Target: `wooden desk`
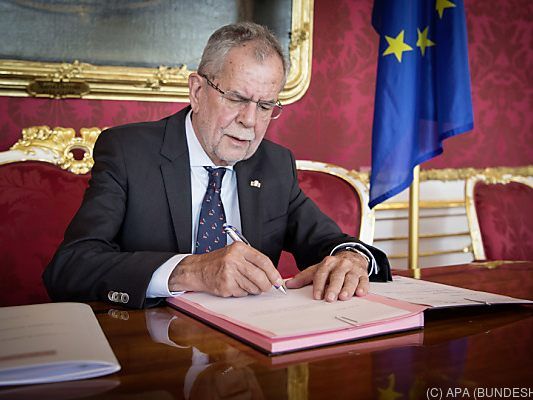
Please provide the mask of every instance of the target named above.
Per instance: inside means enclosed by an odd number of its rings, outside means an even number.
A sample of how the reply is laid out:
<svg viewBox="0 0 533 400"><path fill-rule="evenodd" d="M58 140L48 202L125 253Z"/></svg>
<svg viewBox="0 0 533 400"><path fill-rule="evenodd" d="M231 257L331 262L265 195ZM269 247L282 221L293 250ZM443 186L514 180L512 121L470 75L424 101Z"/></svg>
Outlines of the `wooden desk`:
<svg viewBox="0 0 533 400"><path fill-rule="evenodd" d="M240 399L253 398L276 399L425 399L429 389L442 390L442 398L474 398L474 390L486 390L497 388L525 388L533 391L533 347L531 343L533 328L533 308L529 306L485 306L427 312L425 329L274 357L269 357L228 336L170 308L164 307L148 310L117 310L103 304L95 304L94 309L122 367L119 373L98 379L17 389L28 397L16 397L0 389L0 398L31 398L32 394L39 394L39 398L183 399L187 390L190 398L213 399L217 398ZM533 299L533 262L498 265L475 264L422 270L422 279ZM155 328L158 320L162 327L170 326L170 337L178 346L172 346L156 342L152 337L165 335L164 329ZM203 359L210 365L201 367L192 366L193 353L196 361ZM461 392L446 396L448 389ZM397 271L403 275L410 275L408 271ZM149 332L147 322L153 331Z"/></svg>

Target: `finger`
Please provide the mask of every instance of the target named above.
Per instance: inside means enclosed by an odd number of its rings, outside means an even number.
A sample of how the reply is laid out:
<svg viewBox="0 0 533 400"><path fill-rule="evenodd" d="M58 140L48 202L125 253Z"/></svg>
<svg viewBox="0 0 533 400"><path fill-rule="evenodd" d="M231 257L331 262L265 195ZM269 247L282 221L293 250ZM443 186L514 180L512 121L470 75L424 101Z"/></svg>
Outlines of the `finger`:
<svg viewBox="0 0 533 400"><path fill-rule="evenodd" d="M367 274L366 274L359 276L359 281L355 294L358 296L364 296L369 293L370 284L369 283L369 279Z"/></svg>
<svg viewBox="0 0 533 400"><path fill-rule="evenodd" d="M249 292L247 291L242 288L235 286L237 287L233 288L231 295L233 297L245 297L249 295Z"/></svg>
<svg viewBox="0 0 533 400"><path fill-rule="evenodd" d="M339 300L348 300L354 296L357 286L358 288L359 278L360 278L358 274L353 272L349 272L345 277L343 286L340 293L338 297Z"/></svg>
<svg viewBox="0 0 533 400"><path fill-rule="evenodd" d="M264 272L271 285L279 286L283 284L283 280L281 276L268 257L262 253L252 247L245 244L239 242L235 242L230 246L235 246L237 249L245 259L247 261Z"/></svg>
<svg viewBox="0 0 533 400"><path fill-rule="evenodd" d="M238 280L238 283L241 288L249 293L256 295L271 290L272 285L263 271L253 265L248 263L248 264L239 267L239 271L241 275Z"/></svg>
<svg viewBox="0 0 533 400"><path fill-rule="evenodd" d="M314 276L313 281L313 293L314 299L318 300L323 298L326 286L330 277L330 273L333 266L332 264L332 260L330 257L326 257L321 263L317 265L317 270Z"/></svg>
<svg viewBox="0 0 533 400"><path fill-rule="evenodd" d="M286 281L287 288L294 289L300 288L309 284L313 282L313 278L317 265L313 265L295 275L294 277Z"/></svg>
<svg viewBox="0 0 533 400"><path fill-rule="evenodd" d="M343 270L337 266L329 274L329 284L326 291L325 300L328 302L333 302L337 300L340 292L344 284L346 275L346 271Z"/></svg>

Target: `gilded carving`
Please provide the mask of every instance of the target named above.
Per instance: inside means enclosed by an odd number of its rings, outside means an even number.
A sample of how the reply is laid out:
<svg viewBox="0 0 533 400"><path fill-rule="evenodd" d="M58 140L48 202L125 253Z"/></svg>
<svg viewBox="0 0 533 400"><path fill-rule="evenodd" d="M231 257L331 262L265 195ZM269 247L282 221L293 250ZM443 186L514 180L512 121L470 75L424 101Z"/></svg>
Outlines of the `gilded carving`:
<svg viewBox="0 0 533 400"><path fill-rule="evenodd" d="M29 96L63 98L74 97L92 99L172 101L188 102L188 77L191 72L184 63L173 66L161 66L154 68L94 65L77 60L71 63L42 62L0 59L0 95L11 96ZM291 27L292 35L289 47L290 69L285 87L278 98L285 104L293 103L302 97L309 86L311 75L313 16L313 0L291 0L292 20Z"/></svg>
<svg viewBox="0 0 533 400"><path fill-rule="evenodd" d="M303 43L309 39L310 32L310 28L309 23L305 23L301 29L297 29L292 32L291 33L291 39L289 47L289 49L293 51L299 48Z"/></svg>
<svg viewBox="0 0 533 400"><path fill-rule="evenodd" d="M464 180L476 175L484 175L487 179L500 180L504 175L527 176L533 176L533 165L521 167L498 167L481 169L469 168L461 168L455 169L451 168L445 169L436 169L420 170L420 181L435 180L445 181L458 180Z"/></svg>
<svg viewBox="0 0 533 400"><path fill-rule="evenodd" d="M56 70L50 74L49 73L49 78L54 81L67 81L72 79L79 78L83 72L84 66L87 66L89 64L83 64L76 60L72 63L63 63L59 64Z"/></svg>
<svg viewBox="0 0 533 400"><path fill-rule="evenodd" d="M533 165L527 165L529 166L515 167L494 167L481 169L475 168L458 168L432 169L420 170L420 181L429 181L431 180L444 181L465 180L473 176L480 175L484 175L487 179L500 180L506 175L523 176L533 176ZM350 173L353 174L363 181L369 184L369 173L352 170Z"/></svg>
<svg viewBox="0 0 533 400"><path fill-rule="evenodd" d="M93 155L93 149L97 138L101 131L99 128L84 128L80 129L80 136L76 136L75 130L71 128L65 128L57 127L52 129L47 126L36 126L23 129L22 134L22 138L9 149L12 151L18 151L22 153L22 157L18 160L14 160L10 161L38 160L52 163L75 174L85 174L89 172L94 164ZM84 153L81 159L74 154L75 149ZM7 161L0 161L0 163L7 163Z"/></svg>
<svg viewBox="0 0 533 400"><path fill-rule="evenodd" d="M159 66L152 76L146 79L146 82L144 86L153 90L161 90L162 86L167 85L173 82L186 82L189 76L192 71L188 71L187 65L184 64L180 67L175 67Z"/></svg>

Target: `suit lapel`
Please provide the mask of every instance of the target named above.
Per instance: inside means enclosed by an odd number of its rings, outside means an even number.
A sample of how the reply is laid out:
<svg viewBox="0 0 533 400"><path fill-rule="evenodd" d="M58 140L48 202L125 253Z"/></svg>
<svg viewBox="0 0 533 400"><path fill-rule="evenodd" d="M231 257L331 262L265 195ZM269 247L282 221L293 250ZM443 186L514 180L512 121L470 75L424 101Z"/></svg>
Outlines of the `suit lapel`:
<svg viewBox="0 0 533 400"><path fill-rule="evenodd" d="M237 176L237 187L238 191L241 222L243 234L254 248L261 250L261 233L262 224L261 191L264 190L260 185L262 175L257 167L256 157L253 157L249 160L240 162L235 165L235 169Z"/></svg>
<svg viewBox="0 0 533 400"><path fill-rule="evenodd" d="M187 144L185 132L185 117L190 109L190 107L188 107L178 113L170 117L167 123L161 152L162 157L161 168L162 176L166 193L175 234L177 239L178 248L180 253L190 253L192 244L191 241L192 221L191 208L191 191L190 164Z"/></svg>
<svg viewBox="0 0 533 400"><path fill-rule="evenodd" d="M192 204L190 170L190 162L185 131L185 118L190 109L189 107L170 117L167 123L161 152L162 158L161 171L179 251L181 253L190 253L192 244L191 240L192 222ZM260 186L262 175L258 165L258 159L257 154L248 160L237 163L235 169L237 176L237 186L243 234L254 248L261 249L261 236L262 220L261 193L264 189Z"/></svg>

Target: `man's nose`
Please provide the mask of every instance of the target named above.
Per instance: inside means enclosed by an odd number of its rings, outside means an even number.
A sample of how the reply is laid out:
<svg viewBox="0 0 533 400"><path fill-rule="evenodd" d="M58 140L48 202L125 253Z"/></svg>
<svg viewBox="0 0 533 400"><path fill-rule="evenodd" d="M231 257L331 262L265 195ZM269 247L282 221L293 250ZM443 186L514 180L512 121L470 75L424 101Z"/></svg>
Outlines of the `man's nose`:
<svg viewBox="0 0 533 400"><path fill-rule="evenodd" d="M242 123L246 127L252 127L255 125L257 117L257 104L251 101L249 101L240 111L238 115L238 122Z"/></svg>

